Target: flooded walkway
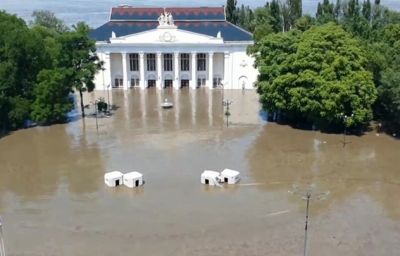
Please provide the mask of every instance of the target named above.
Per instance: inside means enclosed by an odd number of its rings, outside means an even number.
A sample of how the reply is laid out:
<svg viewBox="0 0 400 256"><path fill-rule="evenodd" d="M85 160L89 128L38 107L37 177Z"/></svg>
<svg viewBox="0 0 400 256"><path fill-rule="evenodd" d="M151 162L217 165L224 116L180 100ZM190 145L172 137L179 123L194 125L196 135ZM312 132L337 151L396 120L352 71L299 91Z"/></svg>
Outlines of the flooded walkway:
<svg viewBox="0 0 400 256"><path fill-rule="evenodd" d="M0 139L0 214L3 219L6 249L9 255L149 255L153 256L274 255L301 255L303 248L304 216L305 204L300 195L289 191L301 192L311 184L315 184L314 194L329 192L327 196L311 202L310 214L309 255L397 255L400 250L400 142L384 135L367 134L361 137L347 136L349 143L343 148L342 136L299 130L262 121L256 93L252 91L232 91L184 90L179 92L150 90L146 91L132 90L128 92L114 91L109 95L100 91L88 98L86 102L102 97L119 107L114 117L98 119L98 132L94 118L79 119L67 124L21 130ZM109 170L141 171L148 182L140 189L106 188L103 183L104 172ZM205 169L220 170L224 168L238 169L243 174L240 185L221 188L206 187L200 184L200 173ZM228 128L224 114L222 99L233 99ZM176 105L170 110L161 109L160 104L167 97Z"/></svg>

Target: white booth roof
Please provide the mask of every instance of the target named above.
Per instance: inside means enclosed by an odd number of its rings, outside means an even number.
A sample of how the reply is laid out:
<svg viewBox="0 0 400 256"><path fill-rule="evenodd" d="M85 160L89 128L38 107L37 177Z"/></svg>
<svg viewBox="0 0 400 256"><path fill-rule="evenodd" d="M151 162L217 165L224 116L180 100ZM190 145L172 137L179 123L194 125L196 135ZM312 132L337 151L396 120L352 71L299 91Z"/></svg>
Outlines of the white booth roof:
<svg viewBox="0 0 400 256"><path fill-rule="evenodd" d="M143 174L142 174L138 172L135 171L131 172L124 174L124 178L131 179L137 179L143 177Z"/></svg>
<svg viewBox="0 0 400 256"><path fill-rule="evenodd" d="M221 175L226 176L236 176L240 174L239 172L234 170L228 169L224 169L221 173Z"/></svg>
<svg viewBox="0 0 400 256"><path fill-rule="evenodd" d="M220 174L218 172L209 170L205 170L202 174L202 175L215 178L218 177L219 177Z"/></svg>
<svg viewBox="0 0 400 256"><path fill-rule="evenodd" d="M114 172L109 172L104 175L106 179L112 179L119 178L123 176L123 173L122 173L118 171L112 171Z"/></svg>

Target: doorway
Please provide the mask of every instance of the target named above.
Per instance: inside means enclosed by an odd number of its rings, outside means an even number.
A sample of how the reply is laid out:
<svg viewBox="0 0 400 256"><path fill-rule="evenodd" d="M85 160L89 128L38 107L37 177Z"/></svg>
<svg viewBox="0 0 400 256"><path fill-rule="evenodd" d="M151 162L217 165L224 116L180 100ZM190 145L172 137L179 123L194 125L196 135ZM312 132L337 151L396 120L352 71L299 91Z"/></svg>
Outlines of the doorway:
<svg viewBox="0 0 400 256"><path fill-rule="evenodd" d="M189 87L189 80L185 79L183 80L181 80L181 88Z"/></svg>
<svg viewBox="0 0 400 256"><path fill-rule="evenodd" d="M156 85L156 80L148 80L147 83L147 87L149 88L157 86Z"/></svg>
<svg viewBox="0 0 400 256"><path fill-rule="evenodd" d="M136 180L135 182L135 186L138 187L139 185L139 180Z"/></svg>
<svg viewBox="0 0 400 256"><path fill-rule="evenodd" d="M207 179L205 179L205 184L208 185L209 185L209 180Z"/></svg>
<svg viewBox="0 0 400 256"><path fill-rule="evenodd" d="M164 88L172 88L173 84L173 80L167 79L165 80L164 81Z"/></svg>
<svg viewBox="0 0 400 256"><path fill-rule="evenodd" d="M120 180L119 179L115 181L115 186L119 186L120 184Z"/></svg>

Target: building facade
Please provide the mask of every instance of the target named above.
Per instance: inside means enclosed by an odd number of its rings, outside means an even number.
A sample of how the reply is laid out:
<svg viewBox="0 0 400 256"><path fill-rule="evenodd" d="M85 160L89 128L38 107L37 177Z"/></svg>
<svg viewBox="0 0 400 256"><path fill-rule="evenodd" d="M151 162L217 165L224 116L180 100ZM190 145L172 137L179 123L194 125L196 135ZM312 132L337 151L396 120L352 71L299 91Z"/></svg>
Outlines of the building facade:
<svg viewBox="0 0 400 256"><path fill-rule="evenodd" d="M95 83L97 90L105 90L114 88L127 89L135 87L143 89L151 87L180 89L186 87L194 89L201 87L231 89L253 89L259 72L254 68L254 58L247 55L247 47L253 44L252 34L226 21L225 11L223 7L173 8L142 8L127 6L119 6L111 10L110 21L92 32L91 37L96 40L98 58L104 63L103 69L96 74Z"/></svg>

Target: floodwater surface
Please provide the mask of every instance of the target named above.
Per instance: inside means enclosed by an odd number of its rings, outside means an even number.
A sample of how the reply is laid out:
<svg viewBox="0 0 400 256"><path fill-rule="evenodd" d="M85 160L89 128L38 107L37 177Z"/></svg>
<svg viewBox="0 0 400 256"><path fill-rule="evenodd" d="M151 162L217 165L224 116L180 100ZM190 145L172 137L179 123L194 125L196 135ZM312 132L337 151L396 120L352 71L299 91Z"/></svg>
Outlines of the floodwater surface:
<svg viewBox="0 0 400 256"><path fill-rule="evenodd" d="M398 255L400 250L400 141L381 134L369 133L363 136L346 136L347 143L343 146L343 136L300 130L264 121L255 91L184 90L180 91L132 90L125 92L121 90L110 93L98 92L85 98L86 104L100 96L118 107L113 117L98 119L98 130L95 118L76 119L67 124L33 128L17 131L0 139L0 214L3 219L4 239L8 255L147 255L151 256L288 255L302 255L304 243L305 202L302 198L311 183L313 186L310 207L310 222L308 238L308 255ZM130 189L125 187L107 188L103 181L103 173L114 170L143 172L146 182L145 187ZM221 171L224 167L241 171L242 179L238 185L226 185L222 188L200 185L200 174L205 169ZM222 103L223 98L232 100L228 128ZM174 102L174 109L164 110L159 106L165 97Z"/></svg>

